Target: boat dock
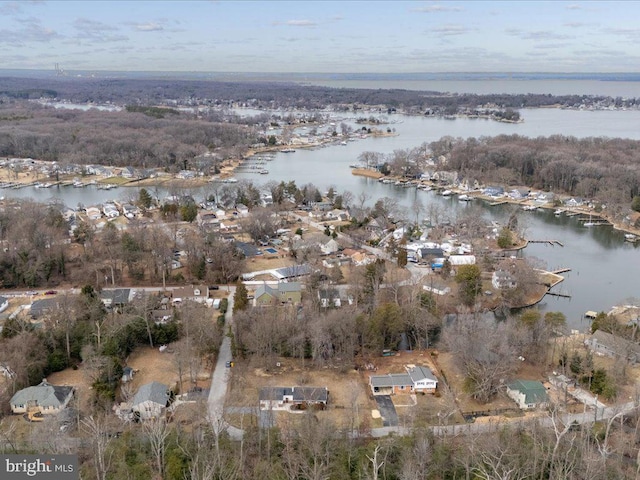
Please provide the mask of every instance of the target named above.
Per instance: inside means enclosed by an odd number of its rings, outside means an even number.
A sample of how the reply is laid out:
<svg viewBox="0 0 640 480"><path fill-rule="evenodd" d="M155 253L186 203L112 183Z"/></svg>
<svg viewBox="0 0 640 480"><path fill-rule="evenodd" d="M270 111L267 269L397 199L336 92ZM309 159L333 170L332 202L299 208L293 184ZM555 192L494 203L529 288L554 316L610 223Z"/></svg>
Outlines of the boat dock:
<svg viewBox="0 0 640 480"><path fill-rule="evenodd" d="M528 243L533 243L548 244L552 246L558 245L559 246L564 247L564 246L560 241L554 240L528 240Z"/></svg>
<svg viewBox="0 0 640 480"><path fill-rule="evenodd" d="M570 270L572 269L567 267L565 268L560 268L550 272L557 275L564 273L572 271Z"/></svg>

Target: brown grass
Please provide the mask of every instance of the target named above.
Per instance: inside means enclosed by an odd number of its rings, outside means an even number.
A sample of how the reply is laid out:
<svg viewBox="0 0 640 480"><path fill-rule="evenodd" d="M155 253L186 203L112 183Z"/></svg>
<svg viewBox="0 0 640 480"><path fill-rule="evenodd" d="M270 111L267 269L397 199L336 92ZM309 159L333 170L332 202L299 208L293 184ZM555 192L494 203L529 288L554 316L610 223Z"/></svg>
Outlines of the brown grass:
<svg viewBox="0 0 640 480"><path fill-rule="evenodd" d="M370 397L365 375L352 369L330 368L311 368L308 359L304 362L296 359L287 358L268 361L239 361L233 369L227 401L228 406L257 406L259 388L270 386L313 386L326 387L329 391L329 404L327 410L315 412L318 418L333 421L338 428L348 426L357 406L360 422L371 426L371 410L376 408L375 403ZM290 414L277 412L276 422L285 421ZM278 360L281 366L275 367ZM230 419L235 421L239 415Z"/></svg>

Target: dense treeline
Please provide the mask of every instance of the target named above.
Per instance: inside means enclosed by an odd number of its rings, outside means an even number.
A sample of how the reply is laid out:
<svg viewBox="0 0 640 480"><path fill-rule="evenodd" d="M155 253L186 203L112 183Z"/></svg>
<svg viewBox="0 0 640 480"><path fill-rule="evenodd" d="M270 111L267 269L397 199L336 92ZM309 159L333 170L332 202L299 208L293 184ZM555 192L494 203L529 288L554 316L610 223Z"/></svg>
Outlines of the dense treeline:
<svg viewBox="0 0 640 480"><path fill-rule="evenodd" d="M177 110L131 107L132 111L114 112L63 110L41 107L35 104L3 107L0 123L0 156L29 158L79 164L89 164L94 163L113 166L156 167L176 170L197 167L192 162L195 156L214 150L223 159L257 141L257 134L253 129L226 121L221 116L208 116L197 118L186 113L177 114Z"/></svg>
<svg viewBox="0 0 640 480"><path fill-rule="evenodd" d="M455 436L438 436L419 426L420 418L407 419L407 427L415 427L409 436L392 436L377 440L354 438L348 428L338 428L317 418L312 412L293 416L282 428L262 428L247 424L243 442L232 442L225 433L216 434L216 425L207 424L201 411L206 405L197 405L190 413L176 413L176 417L196 422L195 429L181 421L168 422L157 420L130 426L123 430L110 418L99 416L87 417L81 421L80 430L85 437L79 450L82 478L101 480L125 478L136 480L159 478L168 480L199 479L251 480L256 479L320 480L325 479L358 480L523 479L543 480L616 479L634 479L638 418L628 419L623 427L617 422L580 427L563 424L558 416L551 414L555 429L532 422L502 426L487 425L487 434L474 434L463 429ZM31 425L32 434L26 442L18 439L15 431L2 431L7 443L15 449L11 452L69 453L78 451L54 425L45 422Z"/></svg>
<svg viewBox="0 0 640 480"><path fill-rule="evenodd" d="M76 102L109 102L145 105L177 100L183 104L204 101L211 104L233 101L250 102L254 105L270 108L279 107L320 108L330 105L349 104L384 105L391 107L416 108L420 110L439 108L447 109L474 108L479 105L492 104L502 108L520 108L556 105L573 106L584 104L602 103L613 106L635 106L639 100L583 95L571 95L555 96L548 94L447 94L397 89L365 89L320 87L281 82L230 82L195 80L123 79L64 78L34 79L5 77L0 79L0 94L12 98L35 98L44 97L64 99Z"/></svg>
<svg viewBox="0 0 640 480"><path fill-rule="evenodd" d="M501 135L496 137L489 137L462 139L444 138L430 145L434 153L447 155L448 160L445 168L460 172L461 177L475 179L486 184L495 183L506 185L522 185L591 199L595 198L610 205L620 204L628 206L632 199L640 193L640 142L636 140L593 137L582 139L557 135L546 137L531 138L515 135Z"/></svg>

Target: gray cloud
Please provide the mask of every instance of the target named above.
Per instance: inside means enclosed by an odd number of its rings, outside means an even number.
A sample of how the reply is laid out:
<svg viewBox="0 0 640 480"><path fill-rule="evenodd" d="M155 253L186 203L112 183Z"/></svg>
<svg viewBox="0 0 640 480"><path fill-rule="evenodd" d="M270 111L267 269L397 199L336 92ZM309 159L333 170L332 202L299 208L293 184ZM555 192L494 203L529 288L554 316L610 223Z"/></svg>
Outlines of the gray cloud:
<svg viewBox="0 0 640 480"><path fill-rule="evenodd" d="M565 7L565 8L569 10L580 10L584 8L581 5L577 4L570 4Z"/></svg>
<svg viewBox="0 0 640 480"><path fill-rule="evenodd" d="M155 22L147 22L145 23L139 23L133 24L134 28L136 31L145 32L149 32L160 31L164 30L164 26L160 24Z"/></svg>
<svg viewBox="0 0 640 480"><path fill-rule="evenodd" d="M7 2L0 5L0 15L5 15L7 16L16 15L22 12L22 8L18 2Z"/></svg>
<svg viewBox="0 0 640 480"><path fill-rule="evenodd" d="M62 37L58 32L50 28L43 26L39 20L30 16L29 18L18 20L22 27L15 29L4 29L0 30L0 43L17 46L22 46L31 43L45 43Z"/></svg>
<svg viewBox="0 0 640 480"><path fill-rule="evenodd" d="M431 29L429 31L436 34L440 36L451 36L462 35L470 32L472 30L462 25L454 24L443 25L443 26Z"/></svg>
<svg viewBox="0 0 640 480"><path fill-rule="evenodd" d="M416 12L429 13L456 12L463 11L463 8L455 6L438 4L432 4L424 6L412 8L410 11Z"/></svg>
<svg viewBox="0 0 640 480"><path fill-rule="evenodd" d="M573 37L568 35L560 34L556 32L549 30L540 30L530 31L519 29L513 28L504 30L507 35L514 36L518 37L524 40L544 41L553 40L563 40L572 39Z"/></svg>
<svg viewBox="0 0 640 480"><path fill-rule="evenodd" d="M533 48L536 49L542 50L557 49L564 48L570 46L571 44L567 42L563 42L561 43L546 43L533 45Z"/></svg>
<svg viewBox="0 0 640 480"><path fill-rule="evenodd" d="M83 31L97 31L101 32L106 31L114 31L118 29L114 27L101 22L85 18L78 18L73 22L73 26L77 29Z"/></svg>
<svg viewBox="0 0 640 480"><path fill-rule="evenodd" d="M284 23L289 26L306 27L312 27L317 25L317 23L309 20L288 20L288 21Z"/></svg>

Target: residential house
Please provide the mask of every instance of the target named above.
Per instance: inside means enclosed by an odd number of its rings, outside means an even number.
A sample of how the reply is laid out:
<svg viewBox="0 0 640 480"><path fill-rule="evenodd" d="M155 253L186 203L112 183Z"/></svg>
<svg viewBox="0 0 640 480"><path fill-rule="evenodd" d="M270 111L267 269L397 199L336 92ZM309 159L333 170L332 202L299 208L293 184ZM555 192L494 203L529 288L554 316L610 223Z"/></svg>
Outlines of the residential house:
<svg viewBox="0 0 640 480"><path fill-rule="evenodd" d="M596 330L590 338L585 341L585 345L592 351L599 355L624 358L635 364L640 362L640 346L636 343L626 339L601 330Z"/></svg>
<svg viewBox="0 0 640 480"><path fill-rule="evenodd" d="M549 203L553 202L555 198L555 194L551 192L542 192L537 195L536 200L537 203L542 204Z"/></svg>
<svg viewBox="0 0 640 480"><path fill-rule="evenodd" d="M104 213L105 217L110 218L117 218L120 214L115 204L111 203L105 203L103 206L102 212Z"/></svg>
<svg viewBox="0 0 640 480"><path fill-rule="evenodd" d="M180 299L180 301L185 301L189 300L194 301L200 303L204 303L209 297L209 287L205 285L191 285L188 286L177 288L172 291L172 295L174 300Z"/></svg>
<svg viewBox="0 0 640 480"><path fill-rule="evenodd" d="M424 366L408 366L406 373L379 375L372 375L369 382L373 395L379 395L421 393L432 393L436 392L438 380L429 368Z"/></svg>
<svg viewBox="0 0 640 480"><path fill-rule="evenodd" d="M240 251L246 258L248 258L262 254L256 245L244 242L236 242L235 245L236 249Z"/></svg>
<svg viewBox="0 0 640 480"><path fill-rule="evenodd" d="M73 396L74 390L73 386L55 386L48 383L45 378L38 386L30 386L15 393L9 402L13 413L18 414L38 412L44 415L57 414L67 406Z"/></svg>
<svg viewBox="0 0 640 480"><path fill-rule="evenodd" d="M259 396L259 404L260 410L289 410L304 409L310 406L314 408L324 409L328 402L328 391L326 387L265 387L260 389Z"/></svg>
<svg viewBox="0 0 640 480"><path fill-rule="evenodd" d="M132 297L133 293L132 289L124 288L118 288L114 289L104 290L99 294L102 302L106 308L116 308L123 307L129 303Z"/></svg>
<svg viewBox="0 0 640 480"><path fill-rule="evenodd" d="M276 286L272 286L265 284L258 286L255 292L253 306L265 306L281 304L299 304L301 301L302 290L300 282L279 282Z"/></svg>
<svg viewBox="0 0 640 480"><path fill-rule="evenodd" d="M134 218L140 214L140 211L138 207L134 205L130 204L124 204L123 206L122 204L122 209L123 215L127 218L131 219Z"/></svg>
<svg viewBox="0 0 640 480"><path fill-rule="evenodd" d="M322 308L335 307L337 308L342 306L342 301L340 296L340 292L334 288L322 288L318 290L318 298L320 302L320 305Z"/></svg>
<svg viewBox="0 0 640 480"><path fill-rule="evenodd" d="M500 290L509 289L513 289L517 287L517 281L509 271L503 270L498 270L493 272L492 277L492 284L494 288Z"/></svg>
<svg viewBox="0 0 640 480"><path fill-rule="evenodd" d="M338 251L340 247L338 243L335 239L331 238L329 241L325 243L320 245L320 249L323 255L330 255L330 254L338 252Z"/></svg>
<svg viewBox="0 0 640 480"><path fill-rule="evenodd" d="M442 248L428 248L422 247L424 248L418 248L416 252L416 257L419 263L426 263L430 260L436 258L440 258L444 257L444 252Z"/></svg>
<svg viewBox="0 0 640 480"><path fill-rule="evenodd" d="M576 207L584 205L584 199L583 199L579 197L571 197L564 202L564 205L568 207Z"/></svg>
<svg viewBox="0 0 640 480"><path fill-rule="evenodd" d="M236 206L236 210L239 216L243 217L247 217L249 214L249 208L245 205L241 204L237 204Z"/></svg>
<svg viewBox="0 0 640 480"><path fill-rule="evenodd" d="M220 226L220 223L216 216L214 212L208 211L202 211L197 214L196 222L199 226L208 229L214 229Z"/></svg>
<svg viewBox="0 0 640 480"><path fill-rule="evenodd" d="M537 381L523 380L515 380L507 384L506 389L507 395L515 401L521 409L527 409L542 408L546 406L549 400L546 388L544 386L541 382Z"/></svg>
<svg viewBox="0 0 640 480"><path fill-rule="evenodd" d="M350 217L349 213L345 210L337 209L333 209L325 214L325 218L328 220L335 221L349 221Z"/></svg>
<svg viewBox="0 0 640 480"><path fill-rule="evenodd" d="M518 188L511 190L508 194L509 197L515 200L522 200L528 198L530 193L530 190L525 188Z"/></svg>
<svg viewBox="0 0 640 480"><path fill-rule="evenodd" d="M139 388L132 401L131 405L131 409L135 416L142 420L159 418L162 413L169 403L170 395L169 387L156 381L143 385Z"/></svg>
<svg viewBox="0 0 640 480"><path fill-rule="evenodd" d="M499 186L490 186L485 188L482 192L484 195L492 197L500 197L504 195L504 188L503 188Z"/></svg>
<svg viewBox="0 0 640 480"><path fill-rule="evenodd" d="M101 218L102 214L100 209L96 207L87 207L85 210L87 216L89 220L97 220Z"/></svg>
<svg viewBox="0 0 640 480"><path fill-rule="evenodd" d="M57 310L60 306L60 298L49 298L41 299L33 301L30 307L30 315L33 319L37 319L46 315L53 311Z"/></svg>
<svg viewBox="0 0 640 480"><path fill-rule="evenodd" d="M136 173L134 168L130 166L126 166L128 167L124 167L121 171L120 174L123 178L127 178L129 179L134 178Z"/></svg>

